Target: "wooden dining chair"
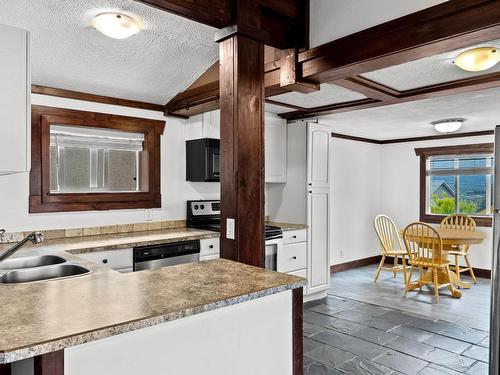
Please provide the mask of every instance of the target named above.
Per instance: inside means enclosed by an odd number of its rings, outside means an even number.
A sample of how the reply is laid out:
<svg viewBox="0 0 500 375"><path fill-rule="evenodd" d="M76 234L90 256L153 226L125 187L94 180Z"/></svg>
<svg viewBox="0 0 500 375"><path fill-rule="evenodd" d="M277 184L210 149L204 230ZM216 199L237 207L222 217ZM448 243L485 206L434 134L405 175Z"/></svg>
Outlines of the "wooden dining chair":
<svg viewBox="0 0 500 375"><path fill-rule="evenodd" d="M444 250L449 252L447 254L454 256L454 268L458 278L460 281L460 274L469 271L474 283L478 283L468 257L469 253L469 245L463 245L461 246L444 246ZM476 224L473 218L463 214L453 214L444 218L440 223L440 227L443 228L467 231L476 231ZM460 267L459 263L460 257L463 257L466 263L466 267Z"/></svg>
<svg viewBox="0 0 500 375"><path fill-rule="evenodd" d="M435 229L429 225L421 222L416 222L408 225L403 232L403 236L409 259L410 268L408 281L406 285L405 294L405 298L411 285L417 282L417 287L421 287L426 284L433 285L434 289L435 301L439 303L439 289L443 287L447 286L453 295L454 290L451 284L451 278L448 259L443 259L443 246L441 238ZM419 272L419 277L417 281L412 281L413 271L415 267ZM446 277L440 279L439 275L445 273Z"/></svg>
<svg viewBox="0 0 500 375"><path fill-rule="evenodd" d="M407 282L407 276L406 272L407 268L406 257L407 253L402 244L398 230L393 220L386 215L377 215L374 221L375 230L381 245L382 258L377 269L374 282L377 282L379 276L382 269L392 271L395 279L398 272L403 272L405 286ZM394 265L390 267L384 267L386 257L394 257ZM402 258L402 265L399 264L399 258Z"/></svg>

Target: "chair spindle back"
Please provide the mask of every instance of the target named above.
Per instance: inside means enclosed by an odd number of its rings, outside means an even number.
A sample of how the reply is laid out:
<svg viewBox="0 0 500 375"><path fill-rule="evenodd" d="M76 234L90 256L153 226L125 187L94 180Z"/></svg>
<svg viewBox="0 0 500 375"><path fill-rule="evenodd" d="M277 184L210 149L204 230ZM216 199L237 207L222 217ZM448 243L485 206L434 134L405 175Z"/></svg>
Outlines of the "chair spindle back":
<svg viewBox="0 0 500 375"><path fill-rule="evenodd" d="M410 223L404 230L403 236L408 255L413 263L423 267L430 267L441 262L442 256L442 249L443 247L441 238L434 228L427 224L420 222Z"/></svg>
<svg viewBox="0 0 500 375"><path fill-rule="evenodd" d="M381 245L383 254L387 256L387 255L395 250L403 249L402 243L396 226L393 220L386 215L381 214L377 216L374 220L374 226Z"/></svg>

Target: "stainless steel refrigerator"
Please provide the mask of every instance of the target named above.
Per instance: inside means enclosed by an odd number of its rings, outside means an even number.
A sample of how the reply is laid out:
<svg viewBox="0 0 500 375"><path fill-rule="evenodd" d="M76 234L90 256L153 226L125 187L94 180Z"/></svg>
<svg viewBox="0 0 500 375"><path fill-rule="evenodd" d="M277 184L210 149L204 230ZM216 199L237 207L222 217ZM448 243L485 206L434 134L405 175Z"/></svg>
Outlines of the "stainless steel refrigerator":
<svg viewBox="0 0 500 375"><path fill-rule="evenodd" d="M493 217L493 256L491 281L492 285L491 294L490 337L490 364L489 375L500 375L499 365L500 367L500 124L495 130L494 186L494 193L493 202L494 206Z"/></svg>

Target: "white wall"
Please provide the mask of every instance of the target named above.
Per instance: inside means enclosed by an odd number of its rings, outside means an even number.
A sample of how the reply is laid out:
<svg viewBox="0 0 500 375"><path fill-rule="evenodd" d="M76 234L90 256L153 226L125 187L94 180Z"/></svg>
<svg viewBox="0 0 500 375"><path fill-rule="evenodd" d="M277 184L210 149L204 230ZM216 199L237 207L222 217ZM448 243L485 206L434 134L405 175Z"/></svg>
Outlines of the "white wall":
<svg viewBox="0 0 500 375"><path fill-rule="evenodd" d="M310 46L314 47L338 39L342 37L411 13L445 2L447 0L426 0L412 1L390 0L311 0L310 7Z"/></svg>
<svg viewBox="0 0 500 375"><path fill-rule="evenodd" d="M481 143L494 142L493 136L475 137L429 141L401 143L383 145L381 149L382 179L381 193L381 211L393 218L398 226L402 227L413 221L417 221L419 217L419 173L420 161L413 149L421 147L433 147ZM471 246L470 259L473 266L478 268L491 269L492 245L492 228L478 227L479 230L487 234L486 240L480 245Z"/></svg>
<svg viewBox="0 0 500 375"><path fill-rule="evenodd" d="M185 219L186 213L186 199L219 199L220 183L194 183L185 181L185 120L174 118L165 118L160 112L96 103L32 94L32 104L44 105L146 118L153 119L166 120L165 130L161 140L161 181L162 209L152 209L153 221L166 220ZM14 175L0 176L0 228L4 228L8 231L20 231L40 229L52 229L78 227L85 227L139 222L144 221L144 209L101 211L94 211L63 213L29 214L28 209L29 185L29 172Z"/></svg>
<svg viewBox="0 0 500 375"><path fill-rule="evenodd" d="M287 184L266 184L267 190L267 197L266 201L268 209L269 216L272 221L302 224L306 224L306 151L307 147L306 140L307 128L305 122L298 122L287 125Z"/></svg>
<svg viewBox="0 0 500 375"><path fill-rule="evenodd" d="M380 159L381 146L376 144L334 138L332 148L333 183L331 187L332 195L332 221L331 225L332 243L330 254L330 264L339 264L380 254L378 242L373 229L373 218L381 211L381 175L382 171Z"/></svg>

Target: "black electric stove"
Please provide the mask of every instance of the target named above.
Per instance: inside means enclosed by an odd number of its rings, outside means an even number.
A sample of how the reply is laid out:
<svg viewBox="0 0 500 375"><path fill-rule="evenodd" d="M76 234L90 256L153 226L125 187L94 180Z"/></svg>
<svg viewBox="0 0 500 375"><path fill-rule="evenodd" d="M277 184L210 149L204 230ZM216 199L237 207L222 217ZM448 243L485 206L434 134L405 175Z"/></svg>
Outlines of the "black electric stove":
<svg viewBox="0 0 500 375"><path fill-rule="evenodd" d="M187 202L187 226L192 228L208 230L220 232L221 228L220 219L220 200L191 200ZM280 227L265 225L265 239L269 240L283 237L282 236L282 230Z"/></svg>

